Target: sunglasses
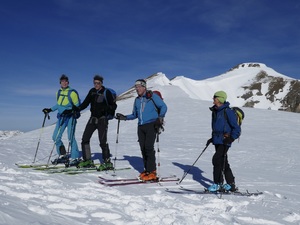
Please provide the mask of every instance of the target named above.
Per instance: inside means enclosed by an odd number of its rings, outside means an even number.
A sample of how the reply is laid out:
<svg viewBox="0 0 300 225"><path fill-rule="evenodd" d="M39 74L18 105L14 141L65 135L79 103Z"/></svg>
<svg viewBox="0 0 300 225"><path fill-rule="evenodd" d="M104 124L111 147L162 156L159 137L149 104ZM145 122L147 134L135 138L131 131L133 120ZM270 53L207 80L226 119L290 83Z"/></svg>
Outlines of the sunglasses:
<svg viewBox="0 0 300 225"><path fill-rule="evenodd" d="M94 85L100 85L102 83L100 82L94 82Z"/></svg>
<svg viewBox="0 0 300 225"><path fill-rule="evenodd" d="M221 96L216 96L214 95L213 97L214 99L219 97Z"/></svg>

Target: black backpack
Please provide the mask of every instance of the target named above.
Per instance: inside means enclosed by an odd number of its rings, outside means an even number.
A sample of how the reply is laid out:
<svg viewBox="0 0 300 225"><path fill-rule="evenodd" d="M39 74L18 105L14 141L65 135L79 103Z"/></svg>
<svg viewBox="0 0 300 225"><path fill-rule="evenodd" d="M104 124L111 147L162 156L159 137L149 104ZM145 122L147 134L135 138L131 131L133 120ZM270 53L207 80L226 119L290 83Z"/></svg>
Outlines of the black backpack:
<svg viewBox="0 0 300 225"><path fill-rule="evenodd" d="M106 95L107 90L108 90L111 92L114 102L114 106L116 107L112 107L114 108L109 110L108 111L106 116L108 120L110 120L114 118L116 109L117 107L116 100L117 96L116 91L110 88L105 88L104 93L103 92L105 100L107 105L108 105L108 103Z"/></svg>

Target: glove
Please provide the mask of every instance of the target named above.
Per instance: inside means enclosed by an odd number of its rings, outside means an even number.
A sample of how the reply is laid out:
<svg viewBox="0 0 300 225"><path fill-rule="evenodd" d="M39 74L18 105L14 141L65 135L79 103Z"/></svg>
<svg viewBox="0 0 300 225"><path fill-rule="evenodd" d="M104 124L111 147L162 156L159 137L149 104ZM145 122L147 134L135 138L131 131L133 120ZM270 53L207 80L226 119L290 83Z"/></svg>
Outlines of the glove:
<svg viewBox="0 0 300 225"><path fill-rule="evenodd" d="M52 111L51 108L45 108L41 111L46 114L51 112Z"/></svg>
<svg viewBox="0 0 300 225"><path fill-rule="evenodd" d="M163 125L164 121L164 118L160 117L156 119L155 123L155 127L159 128Z"/></svg>
<svg viewBox="0 0 300 225"><path fill-rule="evenodd" d="M208 146L211 142L212 144L212 138L211 138L207 140L206 146Z"/></svg>
<svg viewBox="0 0 300 225"><path fill-rule="evenodd" d="M119 120L126 120L127 119L125 115L124 117L124 115L120 113L116 113L116 117L115 118Z"/></svg>
<svg viewBox="0 0 300 225"><path fill-rule="evenodd" d="M79 109L81 108L74 105L72 106L72 110L76 112L80 112L81 110Z"/></svg>
<svg viewBox="0 0 300 225"><path fill-rule="evenodd" d="M225 145L228 145L232 143L234 140L232 137L225 137L223 141L224 146Z"/></svg>
<svg viewBox="0 0 300 225"><path fill-rule="evenodd" d="M62 114L64 115L68 115L72 114L73 110L71 109L67 110L64 110Z"/></svg>

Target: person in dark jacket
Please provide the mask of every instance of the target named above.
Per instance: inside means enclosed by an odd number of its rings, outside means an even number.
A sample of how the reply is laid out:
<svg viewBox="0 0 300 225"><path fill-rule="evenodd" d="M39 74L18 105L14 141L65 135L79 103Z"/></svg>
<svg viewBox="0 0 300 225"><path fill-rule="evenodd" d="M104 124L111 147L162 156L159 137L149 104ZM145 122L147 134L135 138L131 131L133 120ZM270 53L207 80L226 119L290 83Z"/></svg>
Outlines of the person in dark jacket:
<svg viewBox="0 0 300 225"><path fill-rule="evenodd" d="M94 87L90 89L86 97L82 103L78 108L77 111L85 110L90 104L90 109L91 115L86 125L82 138L81 146L82 148L82 155L83 161L78 164L79 167L94 167L94 163L91 158L90 140L95 130L98 130L98 136L100 144L102 151L102 155L103 163L100 165L99 170L104 170L113 169L113 164L111 163L109 146L107 142L108 119L107 116L110 111L114 111L117 107L115 100L111 92L103 86L103 76L95 75L93 79Z"/></svg>
<svg viewBox="0 0 300 225"><path fill-rule="evenodd" d="M122 120L132 120L138 118L138 139L140 147L142 154L144 166L144 170L139 176L140 179L144 181L154 180L158 179L156 171L156 160L155 155L154 144L156 136L157 129L163 124L163 120L167 111L167 106L163 100L156 94L151 95L152 97L148 96L146 86L146 81L143 79L138 79L135 83L135 88L138 95L134 102L132 114L126 116L117 112L116 118Z"/></svg>
<svg viewBox="0 0 300 225"><path fill-rule="evenodd" d="M230 103L226 101L228 95L223 91L219 91L214 94L213 99L214 104L210 109L212 112L212 136L207 142L207 147L211 142L215 147L215 153L212 159L213 167L213 177L214 183L207 189L212 192L224 190L227 191L236 191L235 178L228 162L228 151L235 139L239 138L241 131L240 127L238 124L236 115L234 111L229 107ZM223 184L223 175L225 176L226 184Z"/></svg>

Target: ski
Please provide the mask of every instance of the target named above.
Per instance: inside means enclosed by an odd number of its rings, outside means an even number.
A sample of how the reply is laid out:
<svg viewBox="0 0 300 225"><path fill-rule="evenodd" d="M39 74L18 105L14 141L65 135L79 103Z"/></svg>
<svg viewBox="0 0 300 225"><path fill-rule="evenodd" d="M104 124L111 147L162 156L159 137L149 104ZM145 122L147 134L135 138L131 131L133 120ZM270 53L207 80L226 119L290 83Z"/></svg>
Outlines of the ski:
<svg viewBox="0 0 300 225"><path fill-rule="evenodd" d="M15 163L16 166L20 168L30 168L45 167L49 165L45 164L23 164Z"/></svg>
<svg viewBox="0 0 300 225"><path fill-rule="evenodd" d="M56 165L43 166L32 168L35 170L62 170L69 169L73 170L78 169L78 168L74 166L72 167L66 167L65 164L58 164ZM96 167L101 165L99 164L94 164Z"/></svg>
<svg viewBox="0 0 300 225"><path fill-rule="evenodd" d="M153 183L170 182L174 182L179 181L179 178L176 178L176 176L171 176L159 178L158 180L147 181L143 181L138 178L118 179L107 179L100 176L98 182L103 185L112 187L113 186L121 186L139 184L149 184Z"/></svg>
<svg viewBox="0 0 300 225"><path fill-rule="evenodd" d="M254 192L250 192L247 190L242 192L242 191L229 192L229 191L220 192L220 191L215 192L211 192L206 189L201 190L197 189L190 189L181 187L178 189L166 189L166 191L170 193L183 194L206 194L223 195L229 195L244 196L248 197L253 196L257 196L263 194L263 192L258 191Z"/></svg>
<svg viewBox="0 0 300 225"><path fill-rule="evenodd" d="M97 167L85 168L69 167L67 168L52 170L47 171L47 173L52 173L50 174L59 173L64 173L72 175L73 173L73 175L86 172L97 172L108 171L112 171L117 170L115 171L122 170L131 169L131 167L127 167L114 169L108 170L100 170L102 171L97 170Z"/></svg>
<svg viewBox="0 0 300 225"><path fill-rule="evenodd" d="M130 167L126 167L122 168L118 168L109 170L102 170L100 171L94 168L80 168L77 170L73 170L65 172L65 174L72 175L80 174L85 173L89 173L109 171L115 171L128 170L132 168Z"/></svg>
<svg viewBox="0 0 300 225"><path fill-rule="evenodd" d="M103 182L123 182L136 181L140 179L138 177L132 178L123 178L111 179L105 178L101 176L98 176L99 179ZM162 179L167 179L176 178L176 175L171 175L173 176L169 176L161 178Z"/></svg>

